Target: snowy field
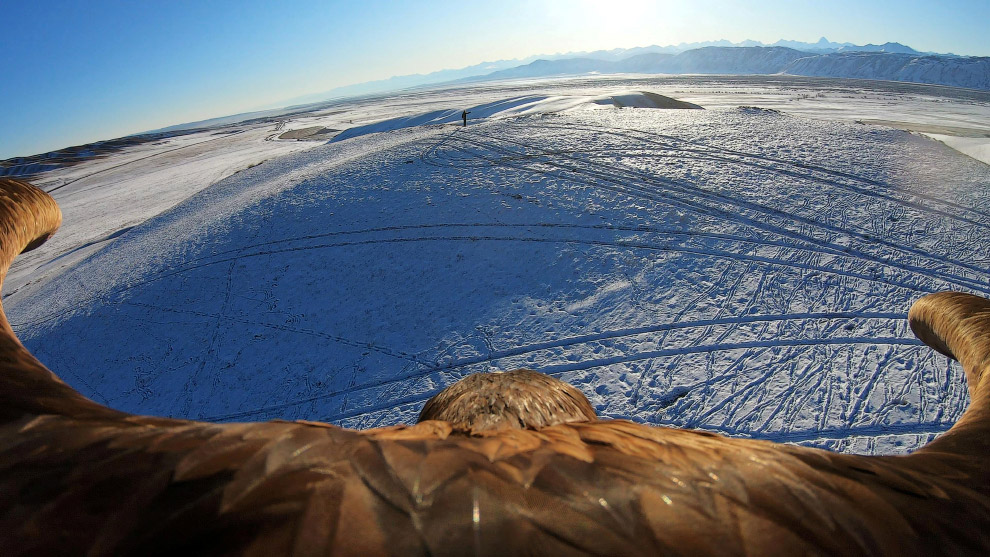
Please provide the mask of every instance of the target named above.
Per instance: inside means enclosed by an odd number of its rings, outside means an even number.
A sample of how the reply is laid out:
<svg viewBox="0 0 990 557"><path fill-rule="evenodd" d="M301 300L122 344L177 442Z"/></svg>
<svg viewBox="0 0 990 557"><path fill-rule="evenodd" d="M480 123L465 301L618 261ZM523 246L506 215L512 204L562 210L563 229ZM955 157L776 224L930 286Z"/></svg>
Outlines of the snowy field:
<svg viewBox="0 0 990 557"><path fill-rule="evenodd" d="M990 130L990 95L944 88L822 80L750 77L734 79L583 79L461 87L342 102L300 116L217 128L140 147L38 177L63 208L65 225L47 245L18 259L5 286L3 303L18 335L34 354L85 395L123 411L225 421L307 418L360 428L414 421L425 399L468 373L528 367L553 374L580 387L603 416L863 453L907 453L949 428L969 402L961 369L916 341L904 319L911 303L925 293L950 289L990 296L990 166L948 147L957 139L983 153ZM317 126L346 131L332 142L279 140L279 134ZM707 110L654 109L656 98L635 91L650 91L704 106ZM925 136L858 120L940 131L945 144ZM459 126L462 109L472 110L468 127Z"/></svg>

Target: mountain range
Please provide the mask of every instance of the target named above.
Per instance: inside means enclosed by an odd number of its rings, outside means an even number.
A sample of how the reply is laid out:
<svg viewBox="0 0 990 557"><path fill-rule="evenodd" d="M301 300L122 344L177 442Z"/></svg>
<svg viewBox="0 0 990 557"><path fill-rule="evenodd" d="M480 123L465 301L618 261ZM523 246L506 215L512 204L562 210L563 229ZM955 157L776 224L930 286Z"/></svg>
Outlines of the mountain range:
<svg viewBox="0 0 990 557"><path fill-rule="evenodd" d="M897 42L861 45L833 42L824 37L813 43L781 39L771 44L748 40L735 43L725 40L604 50L537 55L519 59L490 61L458 69L447 69L425 74L411 74L346 86L284 101L289 104L300 105L338 98L448 82L593 73L792 73L796 75L850 77L866 76L872 79L885 79L989 89L986 57L966 57L948 53L921 52ZM905 55L913 58L855 57L857 53ZM876 75L869 75L873 65L884 70ZM791 64L803 58L809 59L791 68ZM815 56L828 56L815 62ZM848 72L844 74L827 73L835 71Z"/></svg>
<svg viewBox="0 0 990 557"><path fill-rule="evenodd" d="M290 99L271 105L269 109L169 127L147 133L167 132L306 110L333 100L439 84L476 82L492 80L548 77L591 74L786 74L804 76L857 78L911 82L990 90L990 57L975 57L923 52L897 42L861 45L833 42L823 37L813 43L783 40L770 44L749 40L733 43L726 40L543 55L536 55L520 59L489 61L458 69L447 69L425 74L412 74L350 85Z"/></svg>
<svg viewBox="0 0 990 557"><path fill-rule="evenodd" d="M123 138L120 146L153 138L157 134L172 135L210 126L241 122L255 118L272 118L307 111L337 99L439 84L598 74L780 74L800 76L850 78L896 81L949 86L990 91L990 58L921 52L899 43L857 45L832 42L823 37L815 43L781 40L769 45L751 40L734 43L725 40L664 46L653 46L534 56L521 59L486 62L458 69L448 69L426 74L415 74L356 84L282 101L269 109L180 124ZM0 162L0 176L30 174L90 157L92 151L117 150L119 143L104 141L29 157L17 157Z"/></svg>
<svg viewBox="0 0 990 557"><path fill-rule="evenodd" d="M898 81L990 90L990 57L965 57L899 52L899 48L882 51L865 51L852 49L816 54L781 46L767 47L756 46L740 47L708 46L675 54L653 52L635 55L615 61L586 57L536 61L523 65L461 80L474 82L491 80L547 77L595 73L602 74L635 73L658 74L783 74L805 76L855 78Z"/></svg>

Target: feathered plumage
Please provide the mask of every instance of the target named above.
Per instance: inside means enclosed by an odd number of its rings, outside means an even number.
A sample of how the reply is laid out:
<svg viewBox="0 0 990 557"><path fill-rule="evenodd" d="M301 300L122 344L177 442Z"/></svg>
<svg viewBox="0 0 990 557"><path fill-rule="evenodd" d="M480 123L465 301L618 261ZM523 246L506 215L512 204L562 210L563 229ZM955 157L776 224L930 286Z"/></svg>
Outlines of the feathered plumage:
<svg viewBox="0 0 990 557"><path fill-rule="evenodd" d="M468 376L447 388L427 401L419 417L419 421L436 420L449 422L454 428L475 432L503 429L537 429L563 423L595 420L598 416L584 394L574 387L555 378L527 369L519 369L503 373L479 373Z"/></svg>
<svg viewBox="0 0 990 557"><path fill-rule="evenodd" d="M61 382L20 345L0 311L0 546L5 554L296 554L301 555L636 554L985 554L990 548L990 402L984 372L990 362L990 301L949 292L925 297L911 309L911 325L922 340L964 365L973 403L953 429L910 456L866 457L683 430L650 427L620 420L599 420L578 390L535 372L473 376L429 401L419 424L359 431L306 422L216 424L128 415L91 402ZM53 200L21 181L0 179L0 269L4 274L16 254L39 243L57 228L60 214Z"/></svg>

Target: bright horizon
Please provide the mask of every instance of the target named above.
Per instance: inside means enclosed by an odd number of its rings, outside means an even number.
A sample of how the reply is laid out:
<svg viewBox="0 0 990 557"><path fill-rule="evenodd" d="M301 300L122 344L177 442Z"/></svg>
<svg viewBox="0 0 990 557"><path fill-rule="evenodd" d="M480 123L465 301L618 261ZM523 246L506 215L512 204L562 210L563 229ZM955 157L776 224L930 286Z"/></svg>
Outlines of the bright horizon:
<svg viewBox="0 0 990 557"><path fill-rule="evenodd" d="M722 0L653 2L629 0L605 7L597 2L570 0L411 3L374 1L360 3L296 1L274 5L258 1L167 4L155 7L100 0L89 3L47 2L5 6L4 13L9 22L0 38L0 51L6 74L0 97L0 159L37 154L61 148L189 122L250 111L343 86L397 76L460 68L483 62L561 53L721 40L775 42L781 39L813 43L823 36L834 42L857 44L899 42L918 50L976 56L990 56L985 24L990 18L990 3L982 1L931 2L773 1L743 4Z"/></svg>

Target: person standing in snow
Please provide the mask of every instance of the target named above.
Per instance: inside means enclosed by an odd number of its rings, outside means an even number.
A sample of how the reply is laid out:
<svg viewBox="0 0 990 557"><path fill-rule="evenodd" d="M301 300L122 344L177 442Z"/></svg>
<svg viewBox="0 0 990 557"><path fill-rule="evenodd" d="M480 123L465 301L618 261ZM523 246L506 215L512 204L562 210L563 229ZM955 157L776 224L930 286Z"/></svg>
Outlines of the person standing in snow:
<svg viewBox="0 0 990 557"><path fill-rule="evenodd" d="M463 112L462 110L463 127L466 127L467 119L467 115L471 112L469 111L464 110Z"/></svg>

